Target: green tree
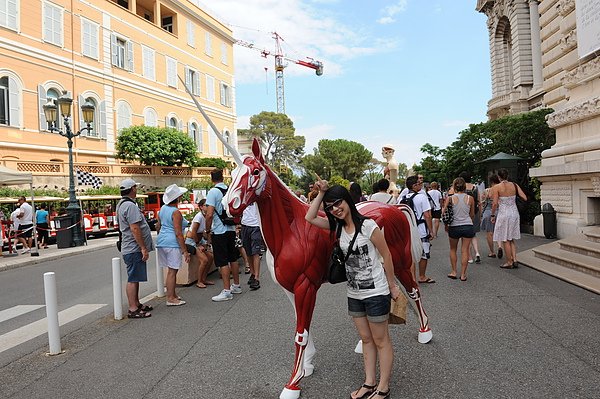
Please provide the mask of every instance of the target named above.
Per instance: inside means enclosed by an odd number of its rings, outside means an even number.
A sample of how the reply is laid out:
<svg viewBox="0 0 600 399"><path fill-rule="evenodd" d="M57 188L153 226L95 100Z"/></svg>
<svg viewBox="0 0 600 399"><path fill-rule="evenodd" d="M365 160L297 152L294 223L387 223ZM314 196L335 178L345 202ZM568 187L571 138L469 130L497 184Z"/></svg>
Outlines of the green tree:
<svg viewBox="0 0 600 399"><path fill-rule="evenodd" d="M117 138L116 148L117 152L116 157L122 160L133 161L139 161L142 165L180 166L184 164L190 166L194 166L198 162L196 145L192 139L187 135L175 129L144 126L133 126L122 130L119 134Z"/></svg>
<svg viewBox="0 0 600 399"><path fill-rule="evenodd" d="M358 181L365 171L369 163L373 159L373 154L365 148L362 144L355 142L342 139L331 140L325 139L321 139L313 154L305 156L302 161L303 165L308 172L317 172L321 177L329 179L333 176L338 176L348 181Z"/></svg>
<svg viewBox="0 0 600 399"><path fill-rule="evenodd" d="M246 135L251 138L259 138L263 148L266 162L273 166L282 163L288 165L296 165L298 160L304 153L305 138L302 136L295 135L295 129L292 122L287 115L273 112L264 111L250 118L250 129L238 129L238 134Z"/></svg>
<svg viewBox="0 0 600 399"><path fill-rule="evenodd" d="M421 152L425 154L425 156L419 165L415 165L413 169L415 173L423 175L426 182L436 181L442 184L442 187L448 187L449 183L443 169L445 160L444 162L445 151L436 146L431 145L430 143L425 143L420 149Z"/></svg>

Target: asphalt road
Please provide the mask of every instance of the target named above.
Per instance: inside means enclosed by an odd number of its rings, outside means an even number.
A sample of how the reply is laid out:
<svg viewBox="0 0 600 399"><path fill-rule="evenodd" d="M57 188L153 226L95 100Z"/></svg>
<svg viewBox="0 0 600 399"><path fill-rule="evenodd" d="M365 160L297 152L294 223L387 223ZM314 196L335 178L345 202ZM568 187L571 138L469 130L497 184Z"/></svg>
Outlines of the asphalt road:
<svg viewBox="0 0 600 399"><path fill-rule="evenodd" d="M166 308L163 299L152 300L155 308L151 319L113 321L110 314L113 306L103 297L112 298L110 283L110 258L116 254L113 249L99 251L92 257L75 257L53 264L32 266L0 273L1 311L15 304L41 303L41 274L53 267L65 281L59 284L59 306L64 307L77 303L106 303L110 304L62 330L64 355L44 357L47 343L41 338L0 354L0 398L55 398L276 398L290 375L293 358L293 310L283 292L265 275L261 280L262 288L255 292L246 291L229 302L212 303L209 298L220 290L219 285L203 290L192 287L180 288L180 294L189 304L179 308ZM468 282L447 279L447 239L441 238L434 243L429 273L438 282L422 286L424 302L432 323L434 338L428 345L418 344L416 338L418 324L414 315L410 313L407 326L391 326L395 355L392 397L455 398L596 398L600 371L600 296L524 267L514 270L501 270L497 260L484 258L482 264L470 266ZM314 375L302 381L302 398L345 398L362 383L362 359L353 352L357 336L346 313L344 286L324 285L319 292L312 327L317 350ZM526 236L520 242L521 249L545 243L543 239ZM156 285L150 281L144 289L151 293Z"/></svg>

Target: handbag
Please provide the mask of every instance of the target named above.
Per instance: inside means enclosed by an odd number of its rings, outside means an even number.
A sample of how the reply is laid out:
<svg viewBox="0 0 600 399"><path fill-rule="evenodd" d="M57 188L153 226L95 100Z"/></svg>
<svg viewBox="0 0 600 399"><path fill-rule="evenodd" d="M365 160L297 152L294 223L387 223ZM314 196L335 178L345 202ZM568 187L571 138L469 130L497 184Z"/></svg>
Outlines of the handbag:
<svg viewBox="0 0 600 399"><path fill-rule="evenodd" d="M391 305L389 317L389 324L406 324L407 312L407 305L408 301L405 295L401 293L396 301L391 300Z"/></svg>
<svg viewBox="0 0 600 399"><path fill-rule="evenodd" d="M454 214L453 213L453 205L451 199L449 199L448 205L443 209L441 217L442 222L446 225L450 225L453 221Z"/></svg>
<svg viewBox="0 0 600 399"><path fill-rule="evenodd" d="M528 206L527 201L522 199L518 194L518 188L517 186L514 182L513 184L515 187L516 192L515 193L515 202L519 212L519 214L522 214L526 212Z"/></svg>
<svg viewBox="0 0 600 399"><path fill-rule="evenodd" d="M349 245L348 251L345 256L339 244L339 240L341 233L342 226L340 225L338 228L336 235L336 242L335 242L330 260L328 274L328 279L329 283L334 284L347 281L347 278L345 264L349 257L352 248L359 232L361 226L355 226L355 233Z"/></svg>

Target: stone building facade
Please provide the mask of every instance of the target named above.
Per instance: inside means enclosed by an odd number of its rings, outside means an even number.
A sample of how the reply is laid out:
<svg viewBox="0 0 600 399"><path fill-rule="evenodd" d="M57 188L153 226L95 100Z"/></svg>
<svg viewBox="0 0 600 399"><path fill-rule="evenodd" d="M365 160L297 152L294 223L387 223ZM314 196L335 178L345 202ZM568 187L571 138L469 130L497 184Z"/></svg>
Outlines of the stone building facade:
<svg viewBox="0 0 600 399"><path fill-rule="evenodd" d="M542 184L541 189L542 203L551 203L557 212L559 238L580 232L585 226L600 225L600 0L477 0L477 11L486 14L490 40L492 98L488 103L488 115L490 119L540 108L552 108L555 112L547 116L548 125L556 130L556 144L542 153L542 161L539 167L530 169L530 176L538 178ZM543 230L541 216L535 221L535 233L541 235Z"/></svg>

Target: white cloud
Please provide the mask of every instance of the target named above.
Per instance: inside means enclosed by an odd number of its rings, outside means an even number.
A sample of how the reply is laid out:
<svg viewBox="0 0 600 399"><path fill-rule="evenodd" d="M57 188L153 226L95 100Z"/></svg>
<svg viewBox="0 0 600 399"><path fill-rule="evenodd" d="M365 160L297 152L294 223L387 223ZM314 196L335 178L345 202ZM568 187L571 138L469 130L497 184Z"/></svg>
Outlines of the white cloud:
<svg viewBox="0 0 600 399"><path fill-rule="evenodd" d="M334 126L326 124L322 124L304 128L300 128L296 129L296 135L304 136L306 140L305 145L305 154L312 154L314 153L313 149L318 147L318 142L322 139L335 139L332 137L332 133L335 129Z"/></svg>
<svg viewBox="0 0 600 399"><path fill-rule="evenodd" d="M396 20L394 17L398 14L406 10L407 4L407 0L400 0L395 3L387 6L382 9L381 12L384 16L376 21L381 24L389 24L395 22Z"/></svg>
<svg viewBox="0 0 600 399"><path fill-rule="evenodd" d="M237 118L237 129L248 129L250 126L250 120L251 116L249 115L238 115Z"/></svg>
<svg viewBox="0 0 600 399"><path fill-rule="evenodd" d="M291 60L285 71L286 76L314 74L315 70L292 63L296 60L306 60L309 56L324 63L325 76L335 76L343 73L345 61L380 52L388 51L396 45L394 40L375 38L359 26L346 24L337 16L329 12L325 4L336 2L331 0L314 0L310 2L299 0L223 0L211 3L209 7L223 22L230 25L233 30L234 37L254 44L254 49L234 45L234 63L236 71L236 82L241 83L260 82L264 80L265 66L270 74L274 73L274 57L262 58L259 50L263 49L275 52L275 42L270 32L275 31L283 37L283 52Z"/></svg>

